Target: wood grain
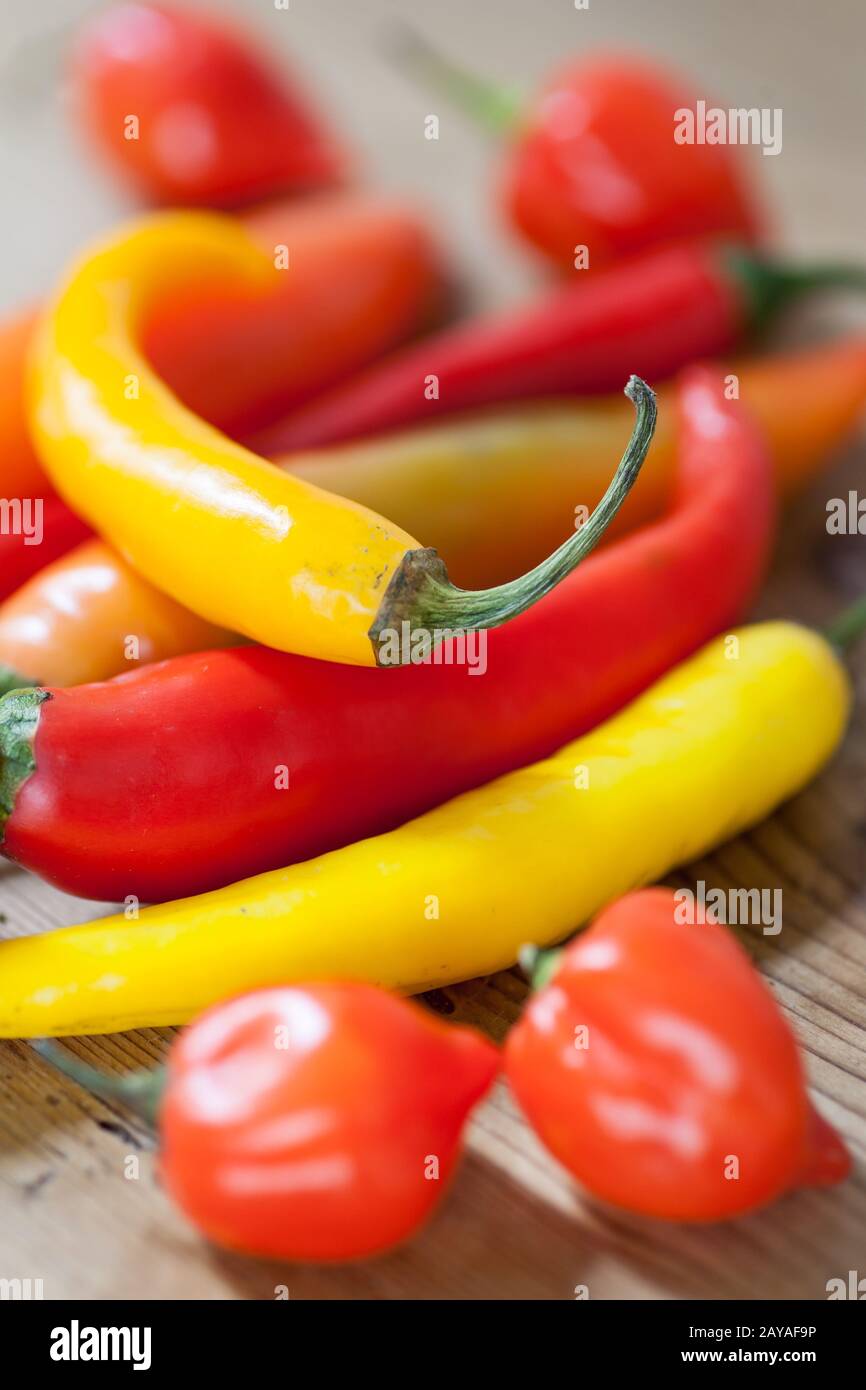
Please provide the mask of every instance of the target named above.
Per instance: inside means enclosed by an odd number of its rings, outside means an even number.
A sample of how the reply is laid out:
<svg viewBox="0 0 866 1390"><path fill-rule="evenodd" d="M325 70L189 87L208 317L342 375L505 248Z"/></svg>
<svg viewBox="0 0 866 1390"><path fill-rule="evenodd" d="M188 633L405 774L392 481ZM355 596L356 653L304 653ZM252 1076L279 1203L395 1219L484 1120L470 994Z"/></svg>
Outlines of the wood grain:
<svg viewBox="0 0 866 1390"><path fill-rule="evenodd" d="M421 1237L400 1253L348 1269L322 1270L253 1261L212 1251L183 1225L159 1188L152 1137L122 1109L91 1099L47 1067L24 1043L0 1043L0 1277L43 1278L46 1298L270 1298L284 1284L293 1298L570 1299L580 1284L595 1298L824 1298L827 1279L866 1267L866 799L866 650L850 660L858 696L853 724L840 755L817 782L763 825L671 878L671 883L782 887L785 925L779 937L743 937L801 1040L816 1101L853 1147L857 1173L843 1189L795 1194L766 1211L723 1227L685 1229L630 1219L584 1200L532 1137L501 1085L472 1123L468 1158L445 1205ZM679 62L737 103L784 106L786 149L755 172L768 177L792 245L858 254L864 215L862 148L864 104L859 62L866 36L863 8L839 3L829 12L800 0L770 0L751 8L673 0L648 7L632 0L574 15L566 5L502 2L469 9L453 0L435 6L293 0L291 31L256 7L253 21L308 70L382 182L426 196L451 253L480 301L499 302L524 290L533 278L521 253L504 239L491 209L488 144L459 122L445 121L442 147L425 151L419 130L429 105L383 58L382 23L398 11L465 60L509 79L533 79L564 52L590 44L629 41ZM99 177L70 152L60 101L50 104L51 128L36 94L51 85L61 29L86 8L76 0L61 0L49 30L29 12L2 16L0 55L18 55L16 83L0 102L0 173L20 194L0 272L0 291L8 302L52 278L68 252L66 241L119 211ZM866 588L864 539L826 535L825 500L865 484L866 444L862 440L787 515L775 566L756 612L822 623ZM14 935L85 920L93 910L8 867L0 871L0 935ZM429 1004L502 1036L518 1012L526 988L514 972L442 991ZM145 1031L71 1043L86 1060L110 1070L151 1064L164 1053L170 1031ZM859 312L843 302L790 332L833 328ZM52 214L59 198L71 211L64 228ZM123 1176L130 1155L139 1159L140 1176Z"/></svg>

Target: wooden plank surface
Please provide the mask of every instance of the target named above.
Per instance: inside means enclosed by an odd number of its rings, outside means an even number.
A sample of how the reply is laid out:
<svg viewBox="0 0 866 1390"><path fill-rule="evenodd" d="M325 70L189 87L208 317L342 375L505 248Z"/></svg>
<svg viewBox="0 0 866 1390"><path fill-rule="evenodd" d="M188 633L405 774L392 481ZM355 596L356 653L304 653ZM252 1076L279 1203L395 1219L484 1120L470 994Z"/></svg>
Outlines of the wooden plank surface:
<svg viewBox="0 0 866 1390"><path fill-rule="evenodd" d="M206 1247L176 1216L157 1184L152 1139L126 1112L90 1099L51 1072L23 1043L0 1043L0 1277L43 1278L46 1298L272 1298L277 1285L287 1285L293 1298L573 1298L576 1285L587 1285L592 1297L825 1297L826 1280L866 1266L866 1007L866 651L851 660L858 694L854 722L840 756L816 783L762 826L669 881L783 888L785 925L779 937L749 936L747 943L798 1034L821 1109L842 1131L858 1159L856 1175L842 1190L798 1194L755 1216L723 1227L687 1230L634 1220L585 1201L535 1142L501 1086L473 1122L469 1156L449 1199L425 1233L404 1251L348 1270L318 1270L245 1260ZM270 45L292 57L356 141L370 177L425 201L474 303L503 302L524 293L537 274L496 221L487 141L444 111L439 145L423 141L423 117L437 105L412 89L386 58L388 20L400 14L470 64L527 86L565 53L626 41L683 66L726 104L782 107L785 145L779 158L753 161L770 187L786 244L803 252L863 253L865 96L860 69L866 36L866 11L852 0L819 7L802 0L772 0L737 8L719 0L618 0L579 12L566 0L384 4L384 0L293 0L288 15L248 0L223 7L245 13ZM58 0L49 7L4 6L0 16L0 176L8 196L0 261L0 310L44 290L73 246L125 208L76 147L57 64L69 30L88 7L82 0ZM789 514L770 581L756 611L821 623L866 588L864 539L826 535L826 499L865 485L866 443L861 439ZM84 921L94 909L6 866L0 870L0 934L9 935ZM430 1002L501 1037L519 1010L525 987L508 973L448 990ZM73 1043L79 1054L107 1070L152 1063L163 1053L169 1032L146 1031ZM863 319L856 305L838 304L815 312L791 333L820 331ZM125 1176L132 1155L139 1158L139 1177Z"/></svg>

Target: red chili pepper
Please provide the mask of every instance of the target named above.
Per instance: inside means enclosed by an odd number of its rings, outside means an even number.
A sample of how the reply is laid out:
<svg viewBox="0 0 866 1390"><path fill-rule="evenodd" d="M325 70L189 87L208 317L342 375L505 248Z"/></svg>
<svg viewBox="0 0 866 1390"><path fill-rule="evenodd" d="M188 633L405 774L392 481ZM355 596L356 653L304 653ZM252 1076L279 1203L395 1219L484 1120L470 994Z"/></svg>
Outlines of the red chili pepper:
<svg viewBox="0 0 866 1390"><path fill-rule="evenodd" d="M864 271L833 267L787 268L755 259L743 251L686 245L652 252L595 278L550 291L532 304L444 330L372 368L261 435L258 448L272 454L349 439L491 403L546 395L597 394L615 390L632 370L653 386L695 359L725 356L751 328L797 294L828 283L866 285Z"/></svg>
<svg viewBox="0 0 866 1390"><path fill-rule="evenodd" d="M720 372L694 368L679 394L678 471L672 511L665 519L598 552L530 611L488 635L487 672L474 678L460 665L426 665L382 672L323 663L252 647L173 659L100 684L51 691L47 701L14 692L0 701L0 768L5 770L5 854L70 892L113 901L170 899L209 889L382 832L477 784L547 754L602 720L741 614L762 574L771 540L775 496L765 446L740 403L723 399Z"/></svg>
<svg viewBox="0 0 866 1390"><path fill-rule="evenodd" d="M684 78L636 55L608 53L570 61L552 75L528 110L519 98L450 63L424 39L404 29L404 56L441 90L498 134L512 137L506 155L502 191L506 214L519 233L564 272L573 268L576 247L587 246L592 269L656 246L703 236L728 235L749 243L760 237L763 220L736 144L678 143L676 112L696 109L696 94Z"/></svg>
<svg viewBox="0 0 866 1390"><path fill-rule="evenodd" d="M138 3L115 6L94 17L84 28L73 57L73 83L84 127L103 155L148 198L158 202L223 205L260 199L279 191L333 184L343 172L344 158L303 99L235 27L200 10L188 10Z"/></svg>
<svg viewBox="0 0 866 1390"><path fill-rule="evenodd" d="M526 1115L550 1150L588 1190L609 1202L651 1216L680 1221L712 1221L739 1215L799 1186L832 1184L847 1176L851 1161L841 1139L811 1107L796 1041L774 999L729 930L712 920L696 925L682 921L683 908L669 890L655 889L630 894L605 910L553 963L542 961L543 975L551 981L535 995L505 1043L506 1074Z"/></svg>
<svg viewBox="0 0 866 1390"><path fill-rule="evenodd" d="M166 1070L117 1080L79 1066L54 1045L39 1048L54 1064L98 1094L126 1101L158 1121L161 1137L161 1174L170 1195L192 1223L217 1244L251 1253L298 1260L331 1261L365 1257L405 1240L428 1217L444 1193L459 1158L461 1132L469 1112L491 1086L499 1066L499 1050L474 1029L448 1024L414 1004L364 984L332 983L259 991L214 1007L194 1022L173 1045Z"/></svg>

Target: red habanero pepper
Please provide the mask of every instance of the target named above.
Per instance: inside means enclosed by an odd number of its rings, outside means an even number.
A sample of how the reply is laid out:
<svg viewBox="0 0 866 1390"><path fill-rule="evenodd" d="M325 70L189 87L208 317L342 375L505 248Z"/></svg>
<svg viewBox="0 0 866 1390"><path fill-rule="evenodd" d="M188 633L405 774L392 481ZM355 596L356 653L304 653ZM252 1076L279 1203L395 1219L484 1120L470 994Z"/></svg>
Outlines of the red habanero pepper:
<svg viewBox="0 0 866 1390"><path fill-rule="evenodd" d="M478 678L459 665L416 665L384 672L331 664L252 647L175 658L108 681L74 688L13 692L0 699L0 788L6 789L3 853L69 892L118 902L130 894L155 902L197 893L380 833L472 787L545 755L603 720L742 613L763 574L773 531L774 490L765 443L740 402L725 400L720 371L694 367L679 390L678 470L671 514L594 555L527 613L487 635L487 647L466 648Z"/></svg>
<svg viewBox="0 0 866 1390"><path fill-rule="evenodd" d="M454 65L424 39L408 31L404 49L406 59L455 102L497 134L510 137L502 180L504 211L521 236L565 272L572 267L577 246L587 246L591 267L600 267L655 246L719 234L754 243L761 236L763 219L736 143L710 144L689 135L687 114L697 117L696 94L684 78L634 54L598 53L570 61L553 73L529 108L518 97Z"/></svg>
<svg viewBox="0 0 866 1390"><path fill-rule="evenodd" d="M519 233L561 269L570 270L577 245L589 247L590 265L597 267L653 246L723 233L751 243L761 239L763 220L737 144L677 143L674 113L695 110L695 95L679 77L662 72L636 56L610 56L570 64L553 75L517 135L504 175L502 191L506 211Z"/></svg>
<svg viewBox="0 0 866 1390"><path fill-rule="evenodd" d="M461 1133L469 1112L491 1086L499 1067L499 1050L476 1030L443 1022L419 1006L362 983L328 983L263 990L217 1005L201 1016L174 1041L165 1070L117 1079L78 1065L53 1044L38 1049L59 1068L97 1094L128 1103L158 1123L161 1143L160 1171L170 1195L190 1221L216 1244L247 1253L307 1261L340 1261L371 1255L405 1240L427 1219L443 1195L459 1159Z"/></svg>
<svg viewBox="0 0 866 1390"><path fill-rule="evenodd" d="M114 6L85 24L72 59L73 86L81 118L95 146L145 196L158 202L223 205L262 199L281 191L334 184L342 175L345 159L303 100L236 27L199 9L187 10L154 4L137 3Z"/></svg>
<svg viewBox="0 0 866 1390"><path fill-rule="evenodd" d="M717 1221L751 1210L796 1187L834 1184L847 1176L851 1161L842 1141L811 1106L795 1038L777 1004L733 935L715 920L693 925L683 920L683 905L670 890L652 889L629 894L602 912L592 926L561 952L540 957L539 972L548 982L535 994L505 1043L506 1074L522 1109L552 1153L593 1195L632 1211L674 1221Z"/></svg>
<svg viewBox="0 0 866 1390"><path fill-rule="evenodd" d="M742 250L693 244L658 250L607 271L603 276L547 291L531 304L445 329L381 362L266 432L255 441L260 450L271 454L312 447L388 430L483 405L529 397L596 394L613 391L632 370L653 386L696 359L726 356L743 336L798 294L827 284L866 286L866 271L848 267L787 267L758 259Z"/></svg>

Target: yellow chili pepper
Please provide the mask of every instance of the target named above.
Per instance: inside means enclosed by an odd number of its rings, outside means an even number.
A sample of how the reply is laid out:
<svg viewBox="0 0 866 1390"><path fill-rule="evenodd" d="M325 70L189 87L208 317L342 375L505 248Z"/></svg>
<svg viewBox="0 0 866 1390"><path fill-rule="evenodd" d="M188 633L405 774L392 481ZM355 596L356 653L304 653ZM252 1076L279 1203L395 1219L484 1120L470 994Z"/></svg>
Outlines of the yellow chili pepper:
<svg viewBox="0 0 866 1390"><path fill-rule="evenodd" d="M183 1022L222 997L257 987L300 979L349 976L410 993L498 970L513 964L522 943L555 944L609 901L755 824L815 776L841 739L850 703L848 675L824 638L791 623L766 623L716 640L604 725L547 759L462 796L390 833L199 897L144 909L137 923L117 917L0 945L0 1036L93 1033Z"/></svg>
<svg viewBox="0 0 866 1390"><path fill-rule="evenodd" d="M632 443L596 514L553 555L521 580L477 593L455 589L435 551L421 548L409 534L362 506L294 477L228 439L182 406L149 366L139 346L142 329L158 302L180 287L220 278L224 285L254 286L279 272L245 230L227 217L190 213L156 216L116 236L77 266L41 325L34 343L29 389L31 424L39 453L58 491L148 579L201 617L276 648L347 663L375 665L384 631L469 629L499 626L548 592L592 549L629 490L651 440L656 411L650 389L635 380L626 388L639 411Z"/></svg>

